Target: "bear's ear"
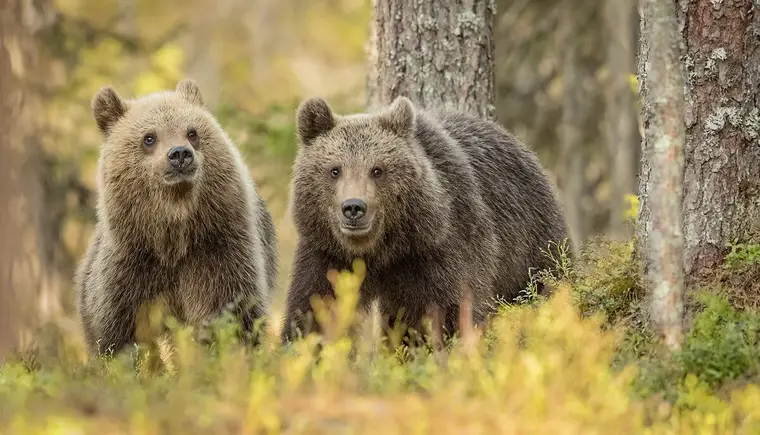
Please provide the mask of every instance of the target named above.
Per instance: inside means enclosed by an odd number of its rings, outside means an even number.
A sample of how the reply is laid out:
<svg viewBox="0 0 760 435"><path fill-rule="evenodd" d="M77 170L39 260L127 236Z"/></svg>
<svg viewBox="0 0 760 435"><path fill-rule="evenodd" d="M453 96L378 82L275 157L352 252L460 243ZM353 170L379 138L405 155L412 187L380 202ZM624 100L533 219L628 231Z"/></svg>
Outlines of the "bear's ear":
<svg viewBox="0 0 760 435"><path fill-rule="evenodd" d="M299 107L297 111L297 133L301 143L305 146L310 145L315 138L332 130L336 124L335 118L331 109L325 100L318 97L314 97L303 102Z"/></svg>
<svg viewBox="0 0 760 435"><path fill-rule="evenodd" d="M185 99L191 103L200 106L204 106L202 94L199 87L195 81L191 79L187 78L179 82L176 88L176 92L178 93Z"/></svg>
<svg viewBox="0 0 760 435"><path fill-rule="evenodd" d="M401 137L408 137L413 133L416 121L416 115L414 106L411 100L406 97L401 96L396 98L393 102L384 112L379 115L378 120L381 127Z"/></svg>
<svg viewBox="0 0 760 435"><path fill-rule="evenodd" d="M112 86L107 86L100 89L95 95L92 100L91 105L92 112L98 128L103 135L107 135L115 123L125 115L127 111L127 103L120 97Z"/></svg>

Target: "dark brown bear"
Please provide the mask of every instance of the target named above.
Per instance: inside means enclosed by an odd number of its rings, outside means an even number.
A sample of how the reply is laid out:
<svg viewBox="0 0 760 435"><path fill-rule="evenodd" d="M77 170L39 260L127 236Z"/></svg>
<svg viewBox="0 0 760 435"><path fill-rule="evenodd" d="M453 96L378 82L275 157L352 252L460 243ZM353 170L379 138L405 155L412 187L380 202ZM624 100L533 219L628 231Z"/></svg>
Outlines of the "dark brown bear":
<svg viewBox="0 0 760 435"><path fill-rule="evenodd" d="M323 99L313 98L303 102L297 113L297 130L301 146L294 166L290 207L299 236L282 337L291 340L298 329L302 333L318 329L311 314L310 298L314 295L335 297L326 276L329 268L348 269L353 258L364 258L368 273L360 291L359 307L365 311L373 300L378 300L381 316L388 322L398 321L420 332L421 321L431 307L443 315L442 324L449 333L456 331L462 288L472 288L473 320L481 325L494 306L494 296L512 299L528 284L529 269L553 270L555 263L544 253L569 239L563 213L554 191L535 154L499 125L460 113L448 111L427 112L416 109L408 98L401 97L380 113L337 116Z"/></svg>
<svg viewBox="0 0 760 435"><path fill-rule="evenodd" d="M119 350L135 341L136 316L139 308L160 301L168 308L169 313L185 324L198 325L214 318L226 308L231 308L242 322L244 332L250 332L255 319L266 314L277 268L276 236L272 219L247 170L240 153L221 126L205 107L199 89L192 80L184 80L172 91L156 93L132 100L122 99L111 86L101 89L93 98L92 109L97 125L104 138L98 165L98 218L92 243L76 274L76 286L80 294L79 307L89 351L93 354Z"/></svg>

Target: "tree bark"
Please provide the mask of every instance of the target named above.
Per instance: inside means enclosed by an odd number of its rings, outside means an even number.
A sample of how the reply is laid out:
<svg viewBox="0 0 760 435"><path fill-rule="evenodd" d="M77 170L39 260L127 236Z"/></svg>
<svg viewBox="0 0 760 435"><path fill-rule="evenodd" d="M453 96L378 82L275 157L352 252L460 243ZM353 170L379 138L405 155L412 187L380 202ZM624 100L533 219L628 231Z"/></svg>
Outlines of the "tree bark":
<svg viewBox="0 0 760 435"><path fill-rule="evenodd" d="M639 78L644 106L642 114L645 130L642 146L643 152L640 191L641 198L640 225L638 233L639 251L643 253L643 268L652 296L652 320L659 327L667 345L672 349L678 349L682 340L683 284L684 279L682 265L683 243L681 212L682 194L684 133L684 102L678 31L674 2L658 0L641 0L642 34L639 73Z"/></svg>
<svg viewBox="0 0 760 435"><path fill-rule="evenodd" d="M678 24L685 49L683 54L685 79L686 163L684 177L684 269L688 279L701 279L711 275L722 262L726 246L731 240L748 241L757 236L757 226L760 221L760 72L760 12L755 1L747 0L698 0L679 2Z"/></svg>
<svg viewBox="0 0 760 435"><path fill-rule="evenodd" d="M390 104L398 96L406 96L423 108L450 107L489 119L494 115L493 21L495 5L494 0L420 0L412 2L399 0L374 0L373 4L375 20L372 26L374 33L371 38L370 59L374 64L370 71L368 87L368 106L372 109Z"/></svg>
<svg viewBox="0 0 760 435"><path fill-rule="evenodd" d="M611 236L618 239L627 239L632 235L630 227L626 224L625 213L628 207L625 197L636 193L637 149L640 145L638 135L635 103L628 79L630 75L635 73L635 53L633 37L633 18L636 14L635 3L629 0L607 0L604 4L607 44L607 64L610 70L610 80L606 92L606 110L607 137L610 145L612 193L612 201L609 228Z"/></svg>

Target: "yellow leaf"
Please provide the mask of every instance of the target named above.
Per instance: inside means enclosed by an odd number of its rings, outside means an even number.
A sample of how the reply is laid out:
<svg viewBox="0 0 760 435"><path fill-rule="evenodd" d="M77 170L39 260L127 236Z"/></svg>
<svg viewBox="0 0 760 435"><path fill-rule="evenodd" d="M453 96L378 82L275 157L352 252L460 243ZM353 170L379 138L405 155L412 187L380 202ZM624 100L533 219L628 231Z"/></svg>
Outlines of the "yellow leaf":
<svg viewBox="0 0 760 435"><path fill-rule="evenodd" d="M631 89L633 93L638 94L638 83L637 76L634 74L630 74L628 78L629 84Z"/></svg>
<svg viewBox="0 0 760 435"><path fill-rule="evenodd" d="M625 212L625 217L627 220L636 221L638 216L639 204L639 199L637 195L629 194L625 195L625 199L628 204L628 207Z"/></svg>

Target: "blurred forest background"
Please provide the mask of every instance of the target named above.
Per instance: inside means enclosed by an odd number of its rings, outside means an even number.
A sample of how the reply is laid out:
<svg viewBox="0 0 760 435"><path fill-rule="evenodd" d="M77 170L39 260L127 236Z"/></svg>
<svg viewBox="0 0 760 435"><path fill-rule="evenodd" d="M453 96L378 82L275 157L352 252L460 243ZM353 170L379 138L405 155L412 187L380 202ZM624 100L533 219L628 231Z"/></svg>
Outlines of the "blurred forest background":
<svg viewBox="0 0 760 435"><path fill-rule="evenodd" d="M99 87L110 84L125 98L174 87L179 79L189 76L199 83L207 103L245 154L251 172L276 219L281 252L279 304L288 278L295 236L286 208L290 167L296 148L293 126L294 108L304 96L323 95L341 112L364 110L367 104L367 48L372 12L371 0L218 0L26 0L13 2L17 8L4 8L3 26L17 26L19 38L8 42L10 60L2 63L2 86L15 87L24 103L23 125L5 126L16 131L14 146L24 148L27 159L15 162L13 152L5 149L0 170L15 171L17 185L2 185L5 195L25 187L28 200L11 212L28 224L26 234L1 234L5 242L22 248L28 260L5 279L26 283L30 293L0 309L0 317L21 316L39 326L53 319L65 328L78 329L70 278L87 245L95 216L95 168L101 139L90 111L90 100ZM639 28L636 1L498 0L494 24L496 93L495 118L535 150L560 187L576 242L604 233L617 238L630 237L633 231L625 225L626 195L635 194L640 145L635 75L635 55Z"/></svg>

